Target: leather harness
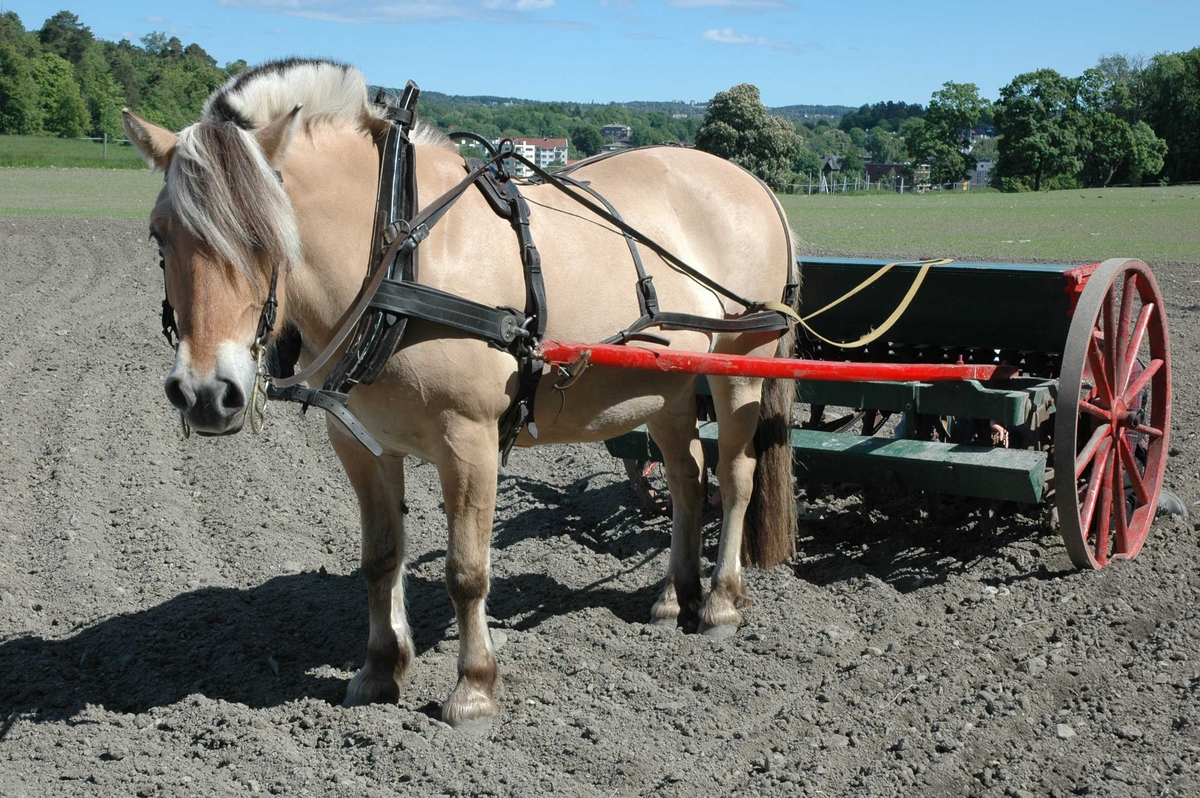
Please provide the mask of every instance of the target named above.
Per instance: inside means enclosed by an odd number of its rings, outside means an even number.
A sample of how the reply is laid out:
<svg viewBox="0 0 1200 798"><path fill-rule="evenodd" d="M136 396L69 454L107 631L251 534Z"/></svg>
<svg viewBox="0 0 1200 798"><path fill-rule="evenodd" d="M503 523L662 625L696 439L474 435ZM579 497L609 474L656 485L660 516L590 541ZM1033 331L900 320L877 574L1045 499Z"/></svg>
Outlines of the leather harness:
<svg viewBox="0 0 1200 798"><path fill-rule="evenodd" d="M669 339L644 331L650 326L711 332L784 332L796 317L792 308L798 287L794 257L788 236L789 273L781 302L754 302L740 296L704 275L625 222L612 204L586 182L570 176L576 169L619 154L609 151L551 174L516 152L509 138L496 147L476 133L454 132L450 138L474 141L487 149L487 160L466 159L467 174L458 184L418 212L415 151L410 135L417 122L415 107L421 90L410 80L397 102L391 104L382 88L374 101L384 108L389 127L383 142L372 263L351 311L327 347L300 374L294 371L302 346L298 330L290 324L276 339L269 355L268 398L319 407L333 414L363 445L378 456L383 449L347 409L348 393L357 383L371 384L400 345L410 317L454 328L513 355L518 364L518 387L513 403L500 420L500 450L504 463L523 428L537 438L533 405L544 364L537 351L546 329L547 309L540 257L529 227L529 206L504 164L508 159L524 164L534 175L528 182L550 184L616 228L624 235L637 273L639 318L603 343L623 343L636 339L669 346ZM526 286L525 309L491 306L419 283L418 245L448 210L472 185L479 186L493 211L510 222L518 238ZM651 275L647 275L639 251L639 243L697 282L747 308L746 315L722 319L660 310ZM255 350L264 352L276 322L278 265L274 265L256 335ZM176 347L179 333L168 298L162 302L163 335ZM321 389L302 385L330 362L344 343L346 349L329 371ZM771 193L786 231L786 216Z"/></svg>

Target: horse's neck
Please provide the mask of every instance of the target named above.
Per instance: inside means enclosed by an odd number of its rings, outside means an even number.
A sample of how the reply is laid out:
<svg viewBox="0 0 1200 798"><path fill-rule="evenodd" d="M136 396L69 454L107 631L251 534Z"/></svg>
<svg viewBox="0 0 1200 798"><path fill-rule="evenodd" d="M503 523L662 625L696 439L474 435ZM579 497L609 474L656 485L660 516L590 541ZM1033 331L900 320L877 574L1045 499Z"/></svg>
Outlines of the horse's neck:
<svg viewBox="0 0 1200 798"><path fill-rule="evenodd" d="M316 128L311 137L297 137L299 146L288 153L281 170L296 211L305 251L305 264L288 281L288 300L292 306L291 316L310 342L321 348L337 333L360 288L373 256L372 238L377 207L380 148L369 137L353 131ZM416 157L419 179L419 196L425 204L442 193L454 183L451 162L459 158L456 153L434 145L418 145ZM423 260L423 270L434 265Z"/></svg>

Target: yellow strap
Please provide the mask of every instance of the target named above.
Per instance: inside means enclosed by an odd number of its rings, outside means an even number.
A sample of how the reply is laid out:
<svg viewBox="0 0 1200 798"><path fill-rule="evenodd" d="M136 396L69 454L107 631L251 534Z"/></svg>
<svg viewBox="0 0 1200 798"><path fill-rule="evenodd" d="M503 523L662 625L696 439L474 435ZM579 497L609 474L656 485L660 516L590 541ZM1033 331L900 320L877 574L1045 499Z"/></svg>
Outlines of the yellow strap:
<svg viewBox="0 0 1200 798"><path fill-rule="evenodd" d="M907 310L929 271L934 266L946 265L954 261L949 258L941 258L922 261L888 263L846 294L808 315L798 319L799 323L813 336L827 344L841 348L856 348L864 346L876 340L890 330ZM847 300L875 282L896 266L917 265L921 267L904 297L888 318L879 326L857 340L846 342L835 341L818 334L807 322Z"/></svg>
<svg viewBox="0 0 1200 798"><path fill-rule="evenodd" d="M793 308L781 302L769 301L756 303L747 310L752 311L773 311L778 313L799 323L803 321Z"/></svg>

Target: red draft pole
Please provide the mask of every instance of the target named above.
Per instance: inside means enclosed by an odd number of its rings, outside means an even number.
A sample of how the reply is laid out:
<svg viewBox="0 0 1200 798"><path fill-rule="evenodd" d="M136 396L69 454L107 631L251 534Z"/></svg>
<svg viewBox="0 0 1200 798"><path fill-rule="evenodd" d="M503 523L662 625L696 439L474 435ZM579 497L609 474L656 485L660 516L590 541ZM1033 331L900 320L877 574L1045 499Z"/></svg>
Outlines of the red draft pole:
<svg viewBox="0 0 1200 798"><path fill-rule="evenodd" d="M820 361L641 348L629 345L591 344L546 340L540 346L540 358L552 365L571 365L586 357L587 364L655 371L713 375L798 379L812 381L858 382L894 382L919 381L923 382L1006 379L1019 373L1010 366L954 364L918 364Z"/></svg>

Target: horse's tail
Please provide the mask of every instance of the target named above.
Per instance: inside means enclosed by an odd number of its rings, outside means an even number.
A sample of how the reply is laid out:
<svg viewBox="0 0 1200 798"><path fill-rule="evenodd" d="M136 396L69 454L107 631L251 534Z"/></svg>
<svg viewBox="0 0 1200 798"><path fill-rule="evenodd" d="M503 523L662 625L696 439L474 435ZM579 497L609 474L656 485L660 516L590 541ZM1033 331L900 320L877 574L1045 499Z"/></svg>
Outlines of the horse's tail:
<svg viewBox="0 0 1200 798"><path fill-rule="evenodd" d="M794 381L789 379L766 379L763 383L759 422L754 437L754 444L757 455L753 489L746 513L743 540L743 559L747 565L770 568L793 556L796 551L797 519L794 488L793 454L790 442L793 404L795 400ZM775 357L794 357L795 334L792 326L779 338ZM789 227L789 258L794 256L794 235ZM799 310L799 290L792 307Z"/></svg>

